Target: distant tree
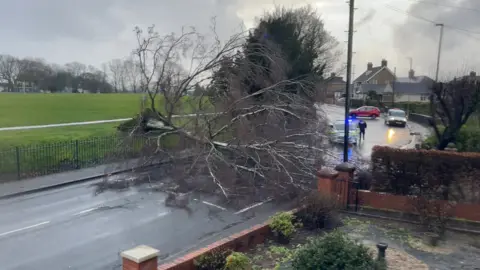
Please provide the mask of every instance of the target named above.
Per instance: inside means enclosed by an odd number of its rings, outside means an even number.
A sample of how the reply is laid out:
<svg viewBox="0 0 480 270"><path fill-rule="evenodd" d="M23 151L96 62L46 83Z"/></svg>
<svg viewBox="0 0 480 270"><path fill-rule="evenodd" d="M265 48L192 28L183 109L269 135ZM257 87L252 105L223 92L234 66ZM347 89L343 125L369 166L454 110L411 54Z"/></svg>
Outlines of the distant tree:
<svg viewBox="0 0 480 270"><path fill-rule="evenodd" d="M193 96L199 97L205 94L206 93L206 89L199 84L197 82L194 86Z"/></svg>
<svg viewBox="0 0 480 270"><path fill-rule="evenodd" d="M461 129L467 122L470 117L476 110L480 102L480 82L463 79L461 80L456 80L446 83L437 83L433 86L432 93L430 97L430 109L432 118L430 123L433 128L437 141L437 150L444 150L450 142L455 142L458 135ZM441 123L436 123L438 118Z"/></svg>
<svg viewBox="0 0 480 270"><path fill-rule="evenodd" d="M114 91L117 92L122 88L123 91L125 82L124 81L123 77L124 69L124 64L122 60L120 59L114 59L110 61L108 65L110 74L111 74L111 81L114 88Z"/></svg>
<svg viewBox="0 0 480 270"><path fill-rule="evenodd" d="M17 83L18 77L22 71L23 67L21 60L10 55L0 55L0 79L1 79L6 82L7 86L7 90L10 92L14 91Z"/></svg>
<svg viewBox="0 0 480 270"><path fill-rule="evenodd" d="M69 80L68 82L67 80L67 87L71 87L73 91L77 92L80 86L81 76L81 75L87 71L87 67L83 64L78 62L70 62L72 63L68 63L65 65L66 71L72 76L67 76Z"/></svg>

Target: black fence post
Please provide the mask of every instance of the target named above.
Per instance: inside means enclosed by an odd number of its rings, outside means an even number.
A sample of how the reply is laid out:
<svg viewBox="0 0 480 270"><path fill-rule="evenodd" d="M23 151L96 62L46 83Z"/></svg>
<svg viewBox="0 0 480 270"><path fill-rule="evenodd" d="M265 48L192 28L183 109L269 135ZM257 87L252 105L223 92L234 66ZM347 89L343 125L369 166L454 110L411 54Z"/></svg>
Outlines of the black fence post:
<svg viewBox="0 0 480 270"><path fill-rule="evenodd" d="M79 143L78 139L76 140L75 141L75 151L74 155L75 163L75 167L76 169L80 169L79 158Z"/></svg>
<svg viewBox="0 0 480 270"><path fill-rule="evenodd" d="M20 180L21 179L20 164L20 150L18 146L16 148L16 157L17 173L17 180Z"/></svg>

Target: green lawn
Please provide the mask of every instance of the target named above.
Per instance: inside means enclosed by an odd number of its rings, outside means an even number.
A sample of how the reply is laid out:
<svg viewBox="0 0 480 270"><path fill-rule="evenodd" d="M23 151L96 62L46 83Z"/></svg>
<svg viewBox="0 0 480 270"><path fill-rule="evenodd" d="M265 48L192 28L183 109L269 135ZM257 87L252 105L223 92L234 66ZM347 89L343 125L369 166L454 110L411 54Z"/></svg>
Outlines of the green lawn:
<svg viewBox="0 0 480 270"><path fill-rule="evenodd" d="M115 123L37 129L14 131L0 131L0 181L13 180L19 177L29 177L78 168L86 167L111 161L124 155L135 157L142 147L147 147L141 139L131 138L135 142L125 144L124 140L116 136L116 128L121 122ZM142 95L138 94L0 94L0 127L35 125L115 119L132 117L140 112ZM175 114L187 114L196 112L198 100L191 97L184 97L175 109ZM163 98L159 96L157 109L164 111L165 102ZM210 107L210 103L205 99L207 111ZM183 119L177 119L182 123L188 121Z"/></svg>
<svg viewBox="0 0 480 270"><path fill-rule="evenodd" d="M4 93L0 95L0 127L49 124L75 122L123 118L130 117L139 112L142 95L138 94L22 94Z"/></svg>
<svg viewBox="0 0 480 270"><path fill-rule="evenodd" d="M17 146L23 146L41 144L75 140L82 140L94 137L100 137L114 135L116 131L116 126L121 123L108 123L106 124L99 124L79 126L58 127L52 128L46 128L29 130L9 131L4 131L0 132L0 149L11 148Z"/></svg>

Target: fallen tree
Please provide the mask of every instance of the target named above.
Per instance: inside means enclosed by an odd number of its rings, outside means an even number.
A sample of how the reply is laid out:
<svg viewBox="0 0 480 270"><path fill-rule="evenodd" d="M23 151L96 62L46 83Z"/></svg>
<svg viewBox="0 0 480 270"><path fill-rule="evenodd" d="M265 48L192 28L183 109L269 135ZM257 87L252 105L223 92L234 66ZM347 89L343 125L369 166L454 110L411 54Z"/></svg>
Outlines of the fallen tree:
<svg viewBox="0 0 480 270"><path fill-rule="evenodd" d="M170 176L182 190L202 189L220 194L229 201L243 202L274 197L289 198L308 193L315 184L316 174L323 162L323 156L329 153L324 143L326 126L324 116L318 113L314 105L316 94L315 82L321 77L314 73L306 79L292 79L288 77L291 67L278 46L271 42L260 42L244 50L246 33L238 33L223 43L216 35L212 26L213 42L207 42L207 37L200 34L193 29L184 30L178 35L172 34L164 36L158 35L152 27L145 33L138 28L136 32L138 44L135 54L139 60L141 73L141 87L150 98L150 116L160 123L158 130L144 133L151 143L145 148L143 162L149 162L167 154L171 159ZM171 117L179 113L182 98L200 83L206 91L190 101L197 116L181 121ZM175 148L164 147L161 140L168 136L175 136L178 144ZM220 94L215 96L215 102L209 102L209 95L220 89ZM164 100L160 108L156 102L158 95ZM216 76L221 69L222 75L221 81ZM262 60L260 65L256 60L259 56ZM140 128L145 119L138 122ZM252 83L256 88L252 92Z"/></svg>

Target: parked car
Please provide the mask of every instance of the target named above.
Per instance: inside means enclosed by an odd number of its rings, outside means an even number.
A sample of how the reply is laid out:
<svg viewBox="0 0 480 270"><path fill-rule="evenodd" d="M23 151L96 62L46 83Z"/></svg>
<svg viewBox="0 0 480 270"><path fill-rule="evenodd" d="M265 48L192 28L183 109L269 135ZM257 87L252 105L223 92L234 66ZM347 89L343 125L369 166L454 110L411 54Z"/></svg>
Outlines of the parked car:
<svg viewBox="0 0 480 270"><path fill-rule="evenodd" d="M351 109L349 115L352 117L369 117L373 119L380 117L381 112L379 108L371 106L363 106L356 109Z"/></svg>
<svg viewBox="0 0 480 270"><path fill-rule="evenodd" d="M329 137L331 142L343 144L344 142L344 137L345 133L344 131L345 125L345 121L343 120L337 120L332 122L331 122L329 126ZM352 144L357 144L359 140L359 134L358 125L357 121L351 120L352 119L348 120L349 126L349 143Z"/></svg>
<svg viewBox="0 0 480 270"><path fill-rule="evenodd" d="M400 109L389 109L385 117L385 125L390 126L394 125L404 127L406 127L407 123L407 117L406 112Z"/></svg>

